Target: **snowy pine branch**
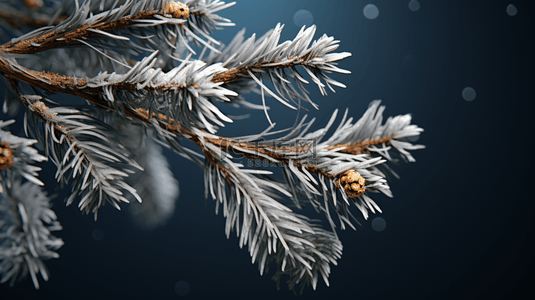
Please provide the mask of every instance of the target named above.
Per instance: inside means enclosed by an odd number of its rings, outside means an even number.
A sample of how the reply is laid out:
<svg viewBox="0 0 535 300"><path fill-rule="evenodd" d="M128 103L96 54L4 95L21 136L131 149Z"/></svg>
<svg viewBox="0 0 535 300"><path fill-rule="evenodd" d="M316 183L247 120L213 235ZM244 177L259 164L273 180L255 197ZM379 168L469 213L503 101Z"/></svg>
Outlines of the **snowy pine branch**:
<svg viewBox="0 0 535 300"><path fill-rule="evenodd" d="M327 73L335 72L347 74L351 72L336 67L336 61L343 59L351 55L347 52L339 53L329 53L338 48L338 41L324 34L320 39L312 42L316 29L315 25L308 28L303 27L292 41L286 41L279 44L280 35L284 26L279 24L274 28L255 41L255 35L244 41L244 30L240 31L233 40L220 54L212 53L206 60L211 63L216 61L223 62L223 66L229 68L228 72L221 73L215 76L213 82L224 82L230 90L238 89L243 86L248 86L247 81L256 82L261 88L262 102L268 119L271 124L265 101L265 92L289 108L296 109L301 106L298 101L302 100L311 103L315 108L319 108L308 96L308 92L303 84L310 84L298 71L296 67L301 66L319 88L322 95L326 95L325 85L334 92L332 85L345 88L343 84L328 77ZM267 74L267 78L274 86L276 93L267 88L263 82L264 74ZM294 81L297 88L291 82ZM293 106L290 102L294 102Z"/></svg>
<svg viewBox="0 0 535 300"><path fill-rule="evenodd" d="M60 257L55 251L63 245L63 241L50 233L62 229L55 214L50 208L50 200L40 187L31 182L27 182L21 185L20 181L16 180L11 182L11 186L6 186L5 182L1 182L0 199L0 284L9 281L11 285L30 274L35 288L40 288L37 276L40 273L44 280L48 282L49 274L43 260Z"/></svg>
<svg viewBox="0 0 535 300"><path fill-rule="evenodd" d="M241 247L247 246L253 262L258 264L261 275L276 263L274 279L279 283L287 274L289 288L311 285L315 289L320 276L328 286L331 263L335 266L343 250L335 228L355 227L353 212L358 210L367 220L369 213L382 212L370 194L379 192L392 197L387 178L397 175L388 164L400 161L414 162L411 152L424 147L412 143L423 130L412 123L410 114L383 119L384 107L377 101L372 102L362 117L354 122L346 110L336 129L338 109L324 128L309 132L314 120L307 121L306 116L292 128L275 131L269 115L266 94L292 109L299 109L305 101L318 108L306 88L310 80L326 95L326 90L346 86L328 76L331 72L349 74L337 66L339 61L350 56L348 52L335 52L340 42L325 34L315 40L316 26L301 28L293 40L279 42L283 26L279 24L258 39L255 34L246 40L242 29L226 47L209 35L215 29L235 25L218 13L235 4L214 0L149 0L55 1L41 5L39 1L8 1L0 3L0 30L9 30L15 37L0 46L0 74L7 87L3 108L4 112L12 113L19 103L25 110L24 125L27 133L37 140L22 139L0 129L0 177L2 184L0 210L0 271L3 281L15 280L29 271L37 287L36 273L49 278L41 260L55 256L52 251L62 244L50 235L50 229L58 227L45 195L35 188L29 188L28 203L19 201L17 189L30 184L43 184L36 178L38 169L33 163L49 159L57 166L56 178L60 187L69 184L72 190L66 200L67 206L77 199L79 210L96 215L105 201L120 209L120 203L135 199L141 203L131 209L147 228L162 224L172 216L178 185L162 152L161 145L204 168L205 192L215 200L217 213L222 206L227 237L235 230ZM218 136L218 129L235 121L220 110L220 104L263 109L271 126L262 133L239 137ZM298 210L309 204L324 214L329 224L326 229L318 221L299 214ZM43 233L30 235L49 246L41 247L40 242L26 243L20 237L29 237L30 225ZM84 105L73 106L70 100L52 98L60 93L83 99ZM247 103L244 95L252 91L261 94L262 104ZM278 168L249 167L252 161L262 161ZM37 141L44 156L29 147ZM13 123L0 121L1 128ZM27 215L33 204L35 214ZM21 183L22 177L34 183Z"/></svg>
<svg viewBox="0 0 535 300"><path fill-rule="evenodd" d="M209 37L210 31L218 26L233 26L228 20L214 13L231 6L235 3L226 4L218 0L210 1L203 1L191 0L184 3L165 0L146 0L138 1L130 0L117 7L117 0L109 9L97 14L93 15L91 11L91 0L86 0L81 4L76 0L75 11L66 19L57 25L43 27L12 40L0 47L0 52L14 54L26 54L70 46L79 45L87 46L96 50L114 47L123 46L122 42L131 49L142 49L147 52L159 48L158 44L151 38L155 36L162 37L169 47L176 48L174 44L178 40L186 45L191 52L196 53L187 45L189 37L197 43L211 47L208 42L202 39L198 34L216 44L220 43Z"/></svg>
<svg viewBox="0 0 535 300"><path fill-rule="evenodd" d="M252 143L239 142L239 138L228 140L224 148L216 148L213 144L202 142L206 158L205 179L206 195L210 194L216 202L216 209L221 204L227 221L226 226L227 237L233 229L240 237L240 247L248 243L252 243L249 248L253 261L259 261L261 275L269 261L276 260L278 264L277 274L290 273L289 285L312 283L314 289L320 273L328 284L329 263L335 264L341 252L341 245L334 230L335 226L329 210L333 209L343 229L345 223L354 228L350 206L354 204L367 220L369 212L381 212L379 206L369 197L368 193L381 192L388 196L392 196L384 174L378 167L387 161L381 157L374 157L369 154L381 144L385 152L378 152L390 159L391 145L407 157L411 157L407 150L423 148L399 139L419 135L422 129L410 124L410 116L401 116L389 119L385 124L381 124L383 107L379 106L380 101L374 101L360 120L354 124L344 116L339 127L326 142L321 141L335 120L336 111L326 127L310 133L306 133L312 122L305 125L304 121L282 138L259 143L254 152L250 150ZM305 197L319 211L324 212L333 229L331 233L317 227L313 230L308 221L280 204L284 198L290 198L299 209L302 205L301 197ZM251 159L261 159L281 166L286 181L266 180L271 171L258 169L244 169L242 164L233 162L229 152ZM316 244L311 243L312 238L303 242L302 233L316 237L321 236L325 241ZM299 140L305 140L313 146L295 147ZM339 246L315 248L326 243ZM291 272L285 269L287 258L290 262ZM344 134L348 128L352 128L351 135ZM267 132L254 138L267 137ZM334 248L340 251L323 253ZM267 245L256 244L263 240ZM333 141L345 143L332 145ZM249 136L241 140L251 140Z"/></svg>
<svg viewBox="0 0 535 300"><path fill-rule="evenodd" d="M330 272L330 263L336 264L336 260L341 257L342 246L335 234L312 225L306 217L296 214L292 210L280 203L280 194L291 196L281 185L268 181L253 175L264 173L259 171L243 169L240 165L233 163L226 157L215 157L208 154L205 176L206 194L210 194L216 202L216 214L220 205L223 207L223 214L226 218L225 230L228 238L231 232L235 229L240 239L240 248L247 244L253 263L258 262L261 275L267 271L272 261L277 262L277 272L274 279L280 281L281 274L290 274L289 285L291 289L296 283L300 283L303 287L311 283L314 289L320 274L328 285L328 276Z"/></svg>
<svg viewBox="0 0 535 300"><path fill-rule="evenodd" d="M45 153L57 167L56 178L61 187L74 178L71 190L72 194L66 201L67 205L71 204L75 197L79 195L80 201L78 205L80 210L86 213L94 213L96 220L98 210L105 202L109 202L119 210L119 202L130 202L123 196L123 191L128 191L141 203L141 199L133 188L123 181L135 168L142 169L135 161L129 158L126 149L114 137L112 128L95 119L88 114L73 108L63 107L49 108L41 100L41 96L20 95L27 108L27 114L25 118L25 129L38 139L45 149Z"/></svg>
<svg viewBox="0 0 535 300"><path fill-rule="evenodd" d="M189 124L215 133L217 129L213 123L223 127L225 122L233 122L230 118L224 115L212 102L225 102L230 101L229 97L238 96L235 92L220 85L224 83L232 87L234 81L241 86L244 76L260 85L264 109L267 109L264 98L265 91L290 108L297 109L288 102L297 98L306 100L316 106L307 96L308 92L301 83L308 83L294 68L301 65L324 94L326 85L332 90L331 84L344 87L344 85L329 78L325 73L334 71L344 73L349 73L334 66L335 62L350 55L349 53L329 53L338 47L337 41L325 35L310 46L315 30L314 26L307 29L302 29L294 40L277 45L282 27L278 26L254 44L254 36L244 43L239 42L242 31L228 48L236 52L228 59L226 51L219 57L211 57L211 66L199 60L189 61L189 57L178 66L167 72L153 68L157 61L157 51L138 62L124 74L108 73L104 72L93 78L77 78L48 73L32 71L18 64L15 59L10 58L0 59L0 68L8 72L14 72L13 76L20 80L31 83L44 89L72 94L97 104L106 101L116 110L122 111L121 106L127 106L135 110L141 108L149 111L149 116L156 113L175 120L183 120L183 124ZM267 73L280 97L266 87L255 74ZM300 92L291 84L290 78L294 78ZM213 62L217 59L225 59L224 62ZM292 73L286 74L283 69L289 69Z"/></svg>

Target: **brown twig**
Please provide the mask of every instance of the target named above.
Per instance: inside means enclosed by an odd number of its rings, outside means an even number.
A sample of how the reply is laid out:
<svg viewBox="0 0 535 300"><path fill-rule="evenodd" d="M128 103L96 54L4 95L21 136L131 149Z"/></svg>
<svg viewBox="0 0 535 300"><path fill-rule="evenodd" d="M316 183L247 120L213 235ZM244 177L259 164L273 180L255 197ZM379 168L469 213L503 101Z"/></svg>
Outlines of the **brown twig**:
<svg viewBox="0 0 535 300"><path fill-rule="evenodd" d="M212 78L212 82L217 83L222 82L226 84L234 80L241 78L241 75L247 75L249 70L253 73L259 73L254 71L256 69L267 68L271 68L275 69L284 68L294 67L296 66L305 65L304 60L307 59L313 58L313 56L308 57L308 54L303 56L296 59L301 62L295 63L291 62L274 66L266 67L264 65L280 62L282 60L270 61L264 61L251 66L247 66L240 68L236 68L230 69L224 72L217 74ZM289 60L293 60L293 57L288 59Z"/></svg>
<svg viewBox="0 0 535 300"><path fill-rule="evenodd" d="M159 12L152 10L148 12L143 12L135 16L124 17L117 20L95 24L82 26L74 30L65 32L57 33L53 31L46 32L29 39L7 43L1 46L0 47L0 52L15 54L29 54L57 48L61 48L81 44L75 39L86 38L99 34L95 32L87 29L94 29L107 32L126 28L132 25L136 20L143 19L149 19ZM32 45L40 45L37 47Z"/></svg>

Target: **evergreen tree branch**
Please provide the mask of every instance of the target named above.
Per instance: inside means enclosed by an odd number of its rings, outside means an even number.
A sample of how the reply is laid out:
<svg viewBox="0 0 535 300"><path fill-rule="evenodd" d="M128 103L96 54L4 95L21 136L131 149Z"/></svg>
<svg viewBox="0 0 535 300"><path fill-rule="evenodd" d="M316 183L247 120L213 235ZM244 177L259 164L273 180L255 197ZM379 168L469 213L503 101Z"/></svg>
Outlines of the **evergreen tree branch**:
<svg viewBox="0 0 535 300"><path fill-rule="evenodd" d="M77 195L81 199L77 207L86 214L93 213L96 220L98 209L106 202L110 203L116 208L120 210L119 202L128 202L122 191L127 191L131 194L141 203L141 199L135 189L128 185L124 180L135 168L142 169L137 163L128 157L128 152L113 136L114 131L89 115L73 108L63 107L49 108L41 100L42 96L22 95L12 81L12 86L27 109L27 114L25 118L25 127L26 131L33 129L32 135L44 146L46 156L50 158L57 168L56 178L61 187L70 182L70 177L74 179L71 190L72 194L66 201L67 205L71 204Z"/></svg>
<svg viewBox="0 0 535 300"><path fill-rule="evenodd" d="M121 111L120 106L125 103L129 106L163 114L167 117L215 133L217 129L213 124L224 126L223 122L233 122L210 102L215 101L227 102L238 94L221 86L232 84L233 80L240 81L245 76L259 84L261 88L269 93L282 103L294 109L284 97L305 99L312 104L302 83L308 83L295 70L295 66L302 66L324 93L324 86L320 78L332 89L331 84L346 87L330 78L324 74L333 71L344 73L348 72L334 66L335 62L350 55L349 53L329 53L339 47L332 37L324 36L308 47L315 31L314 26L300 32L292 42L288 41L277 46L282 26L278 26L255 43L260 46L254 47L254 36L240 46L233 45L231 49L238 47L240 55L233 55L223 63L213 63L208 66L199 60L189 61L189 57L179 66L167 72L153 68L157 61L155 52L130 68L125 75L101 73L98 77L81 79L45 72L36 72L20 66L14 59L0 58L0 72L20 80L47 90L60 92L65 88L66 92L85 99L94 95L104 94L107 101L113 104L116 110ZM279 96L265 87L257 75L267 72ZM296 79L296 83L303 96L291 85L288 76ZM254 59L248 56L244 62L240 61L244 55L253 55ZM143 94L144 102L139 103L139 93ZM290 69L292 74L276 71ZM223 65L235 66L231 69L226 69ZM219 59L225 58L225 51Z"/></svg>
<svg viewBox="0 0 535 300"><path fill-rule="evenodd" d="M17 281L25 277L29 272L35 288L39 290L38 273L42 276L44 280L48 282L49 274L43 260L60 257L55 251L63 245L63 241L59 238L53 236L51 232L61 230L62 228L51 208L50 200L42 189L31 182L22 183L16 178L9 186L4 181L0 182L0 272L1 276L0 283L9 281L11 286Z"/></svg>
<svg viewBox="0 0 535 300"><path fill-rule="evenodd" d="M129 0L118 8L112 7L108 10L93 16L89 14L91 1L85 0L70 17L56 26L43 27L0 46L0 53L11 54L28 54L40 52L47 50L81 45L90 46L89 41L100 38L106 38L96 47L105 46L110 40L121 41L130 41L128 35L141 41L145 38L152 38L142 32L137 32L136 29L162 26L167 25L166 29L173 33L173 38L166 38L165 42L173 48L177 38L187 45L187 36L193 37L195 41L216 50L194 32L197 32L215 44L220 44L212 38L207 35L214 25L232 26L233 24L213 13L233 5L234 3L226 4L217 0L211 2L187 1L193 5L193 8L181 3L167 0L150 1L148 0L138 1ZM114 33L124 29L132 29L131 33L127 31L119 35ZM131 42L129 45L139 49L139 45ZM187 47L191 52L195 53L189 46ZM187 20L191 13L192 19Z"/></svg>
<svg viewBox="0 0 535 300"><path fill-rule="evenodd" d="M262 149L256 154L243 148L251 143L240 143L227 139L218 145L228 147L222 149L213 146L220 140L199 139L198 143L206 157L205 170L206 197L209 193L216 202L216 213L220 204L226 219L226 236L235 229L240 240L240 247L248 243L253 262L258 261L261 275L274 260L278 266L274 279L279 281L282 274L290 274L289 285L292 290L296 284L316 286L320 274L328 285L329 263L335 264L340 257L342 248L335 231L336 226L329 211L333 208L344 230L344 223L355 229L350 219L356 220L350 212L350 202L358 208L366 220L369 212L381 212L380 208L366 193L379 192L392 196L383 174L378 167L386 161L383 156L373 157L373 150L394 147L409 160L412 156L406 151L421 148L398 140L411 136L418 136L422 129L410 124L410 115L388 118L386 124L381 124L383 107L379 107L379 101L374 101L361 119L354 124L344 116L340 125L326 142L321 142L336 117L336 111L326 127L311 133L305 134L312 122L303 127L304 120L282 139L267 141L256 150ZM326 231L317 226L313 227L309 221L281 205L282 196L289 197L300 209L302 204L299 198L304 195L316 209L325 213L333 231ZM240 164L233 162L229 153L239 154L249 158L255 156L280 165L285 175L285 182L266 177L272 172L265 170L247 170ZM302 138L314 141L313 147L295 147L287 146ZM327 143L334 140L346 142L334 146ZM269 145L275 141L284 145L278 147ZM391 155L384 155L387 159L392 160ZM355 129L347 134L348 127ZM254 137L265 137L266 133ZM244 140L252 139L246 136Z"/></svg>
<svg viewBox="0 0 535 300"><path fill-rule="evenodd" d="M367 218L369 213L382 212L369 193L392 195L386 179L389 174L397 176L387 163L396 163L399 157L408 162L415 161L410 152L424 147L412 143L423 130L411 122L410 114L383 119L384 107L377 101L372 102L362 117L354 122L346 110L337 128L332 128L339 111L335 111L325 127L309 132L314 120L306 121L306 115L295 127L273 132L274 123L263 132L255 135L229 138L217 134L218 128L234 121L214 105L218 102L263 109L271 124L265 97L266 93L289 108L300 109L302 100L318 107L309 97L305 85L310 83L296 70L304 70L325 96L327 88L346 86L329 77L329 73L350 73L337 67L338 61L351 56L348 52L334 53L340 43L326 34L313 41L316 26L303 27L292 40L279 43L283 26L279 24L257 40L255 34L246 40L242 29L226 48L210 36L211 30L234 25L216 13L235 4L214 0L136 0L68 1L58 4L56 13L29 0L23 3L9 0L0 7L9 7L0 17L22 11L35 11L27 16L35 19L40 12L54 20L63 13L70 15L64 21L23 34L0 47L0 75L8 82L4 111L16 100L26 107L24 127L43 146L45 154L57 167L56 178L61 186L71 182L71 194L66 201L69 206L78 196L80 211L96 214L105 201L120 209L119 204L132 197L142 201L134 186L144 198L158 197L160 201L149 201L141 213L162 219L170 216L178 187L156 142L195 162L204 169L205 193L216 201L216 214L221 206L226 220L225 231L228 237L235 229L241 247L247 245L253 261L258 263L262 275L274 261L278 266L274 278L278 283L282 275L289 274L288 284L292 290L296 285L316 287L320 275L327 284L331 266L341 257L342 246L336 232L336 216L342 229L346 226L354 228L352 210L353 205ZM16 280L19 271L29 271L37 287L36 273L40 272L46 280L47 273L40 259L54 255L49 252L35 253L35 245L21 243L19 237L30 238L27 219L38 220L39 215L27 216L28 209L12 201L7 204L4 200L14 197L0 198L0 266L1 281ZM0 130L0 155L0 176L8 183L0 186L0 194L17 185L19 174L36 183L37 168L30 165L40 157L31 152L25 157L19 152L33 144L17 145L11 135ZM331 230L322 229L316 222L298 214L284 204L290 200L299 209L308 203L327 217ZM88 103L79 107L65 106L48 98L48 93L64 93L83 99ZM257 160L279 167L284 179L276 178L269 169L244 167L240 162ZM255 90L262 95L262 105L254 105L244 101L241 94ZM55 69L53 61L41 63L34 58L61 59L61 55L69 55L68 64ZM2 239L5 233L17 241L6 248ZM51 237L44 224L41 237L44 241ZM84 71L84 64L78 61L81 56L92 66ZM194 60L195 52L191 45L204 48ZM196 145L191 149L181 145L184 140ZM47 209L49 223L56 220ZM24 24L23 20L15 20L12 25ZM155 173L163 177L151 182ZM167 193L156 193L164 185ZM38 192L28 198L40 198ZM147 141L154 132L156 138Z"/></svg>
<svg viewBox="0 0 535 300"><path fill-rule="evenodd" d="M342 246L336 235L313 225L306 217L294 213L288 208L277 201L280 193L292 196L282 187L253 175L265 173L257 171L242 169L240 165L234 163L224 156L217 156L210 152L207 156L205 172L206 195L211 194L216 203L216 214L219 206L223 205L223 214L226 218L225 232L228 238L235 229L239 238L240 248L247 244L253 263L258 262L261 275L268 270L274 260L277 264L277 272L274 278L279 283L281 274L290 274L289 285L292 290L296 283L300 283L303 287L311 283L314 289L320 274L328 285L329 263L336 264L336 260L341 257Z"/></svg>
<svg viewBox="0 0 535 300"><path fill-rule="evenodd" d="M181 123L164 115L149 112L143 109L134 110L128 107L110 107L114 102L105 100L106 95L101 92L100 88L88 84L87 80L41 72L30 71L19 65L15 68L22 70L17 73L9 71L13 69L8 67L9 63L4 59L0 59L0 73L9 72L10 78L17 76L16 79L53 92L64 92L72 94L113 111L120 109L124 110L125 116L134 118L150 125L152 117L156 119L160 127L180 136L186 136L195 143L199 145L199 138L197 134L188 129L183 127ZM247 158L262 158L271 162L288 164L289 160L280 153L303 152L309 152L311 148L280 147L259 145L254 143L235 142L230 139L215 136L215 138L203 137L219 148L228 150ZM357 154L370 152L369 148L378 144L388 148L392 140L391 136L382 136L372 140L368 139L356 142L329 145L328 150L340 148L342 153ZM106 84L118 90L107 94L117 94L121 91L137 90L138 83L130 83L123 79L117 83ZM332 179L334 175L330 174L318 169L312 165L304 165L308 170L317 173L321 173L328 178ZM169 90L173 80L168 80L171 84L162 84L156 87L145 84L144 89L158 88L163 91ZM153 58L149 57L139 64L141 69L147 69L147 62ZM303 164L297 161L295 165L300 166ZM177 74L179 70L169 71Z"/></svg>

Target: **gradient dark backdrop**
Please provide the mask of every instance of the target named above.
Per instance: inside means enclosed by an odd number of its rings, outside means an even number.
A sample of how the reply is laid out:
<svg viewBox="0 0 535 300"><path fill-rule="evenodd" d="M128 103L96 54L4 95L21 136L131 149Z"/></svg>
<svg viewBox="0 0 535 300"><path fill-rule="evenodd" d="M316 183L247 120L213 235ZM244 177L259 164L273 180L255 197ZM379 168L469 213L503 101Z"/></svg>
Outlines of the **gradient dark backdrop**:
<svg viewBox="0 0 535 300"><path fill-rule="evenodd" d="M360 117L371 100L381 99L386 106L386 116L412 112L413 122L426 129L418 142L426 145L426 149L413 152L417 162L396 169L402 178L391 182L394 199L374 195L383 212L387 228L381 232L372 231L370 218L358 231L347 230L339 233L344 246L343 257L332 270L329 288L322 281L315 292L310 287L297 297L283 284L279 292L269 275L260 276L246 249L239 249L236 235L226 240L223 215L214 215L214 202L203 200L203 174L195 165L170 153L169 158L181 190L174 219L165 226L150 232L137 228L125 212L115 211L109 204L102 210L96 223L91 216L84 216L74 207L63 207L61 192L53 205L65 230L57 234L66 242L59 251L60 259L46 262L52 277L35 292L30 279L13 287L0 285L0 299L176 299L175 284L185 280L191 291L183 298L196 299L505 299L533 297L534 247L534 197L531 191L533 160L531 152L534 78L532 8L529 1L420 1L421 8L415 12L408 8L409 0L325 1L243 1L221 13L238 25L216 33L216 37L226 43L245 25L248 36L253 33L261 35L279 22L286 24L282 40L293 39L299 28L293 21L294 14L301 9L310 11L318 28L316 38L325 33L341 40L340 50L354 54L339 65L352 71L351 75L333 75L348 86L323 98L311 84L312 97L320 106L320 111L308 111L324 125L335 108L349 108L351 116ZM221 131L222 135L231 136L261 132L268 124L262 112L247 120L238 122ZM296 113L279 105L270 98L271 116L280 128L292 125ZM364 17L362 8L369 3L376 5L381 13L372 21ZM40 173L53 194L54 168ZM474 101L464 101L461 91L470 86L478 93ZM512 3L518 8L517 16L508 16L505 8ZM104 235L99 242L91 236L98 231ZM252 95L251 102L260 103L259 97ZM238 110L224 110L230 114L238 114Z"/></svg>

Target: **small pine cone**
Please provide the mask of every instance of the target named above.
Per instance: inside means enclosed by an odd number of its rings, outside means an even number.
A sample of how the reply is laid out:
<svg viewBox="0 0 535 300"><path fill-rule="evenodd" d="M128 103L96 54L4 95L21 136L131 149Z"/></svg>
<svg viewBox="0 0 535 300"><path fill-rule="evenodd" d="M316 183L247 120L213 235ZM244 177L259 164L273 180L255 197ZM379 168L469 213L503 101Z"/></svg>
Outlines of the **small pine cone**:
<svg viewBox="0 0 535 300"><path fill-rule="evenodd" d="M164 11L165 14L169 14L173 16L175 18L179 18L186 19L189 15L189 10L188 6L180 2L170 2Z"/></svg>
<svg viewBox="0 0 535 300"><path fill-rule="evenodd" d="M365 191L365 180L357 171L353 170L348 170L340 175L340 179L336 181L336 185L339 189L341 184L342 186L348 196L352 198L356 198L362 195Z"/></svg>
<svg viewBox="0 0 535 300"><path fill-rule="evenodd" d="M8 143L6 142L0 142L0 170L6 170L11 167L14 161L13 155Z"/></svg>

